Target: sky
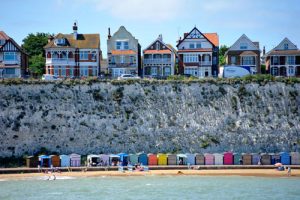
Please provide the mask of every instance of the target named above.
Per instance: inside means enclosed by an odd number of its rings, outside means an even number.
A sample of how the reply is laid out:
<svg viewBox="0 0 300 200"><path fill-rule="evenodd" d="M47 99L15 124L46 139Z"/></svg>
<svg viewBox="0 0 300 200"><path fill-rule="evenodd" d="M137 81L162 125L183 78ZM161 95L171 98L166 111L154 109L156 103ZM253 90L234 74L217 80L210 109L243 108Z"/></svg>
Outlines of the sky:
<svg viewBox="0 0 300 200"><path fill-rule="evenodd" d="M299 0L46 0L1 0L0 25L0 29L5 32L17 42L21 45L23 39L30 33L42 32L49 33L71 33L74 21L78 21L78 33L99 33L101 41L101 48L103 52L103 56L106 57L106 48L108 29L110 26L112 34L122 25L138 39L143 49L150 45L161 33L165 43L171 44L176 48L176 42L183 33L191 31L195 26L203 33L207 33L214 32L218 33L221 45L231 46L242 34L246 34L252 41L260 41L261 50L264 45L267 51L275 47L287 36L296 45L300 46L300 4Z"/></svg>

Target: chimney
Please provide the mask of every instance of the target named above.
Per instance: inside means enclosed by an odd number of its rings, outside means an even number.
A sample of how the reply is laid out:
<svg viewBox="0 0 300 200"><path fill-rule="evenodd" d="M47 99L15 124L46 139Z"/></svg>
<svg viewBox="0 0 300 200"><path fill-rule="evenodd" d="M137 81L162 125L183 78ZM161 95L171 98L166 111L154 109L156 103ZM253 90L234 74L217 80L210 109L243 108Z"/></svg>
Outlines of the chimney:
<svg viewBox="0 0 300 200"><path fill-rule="evenodd" d="M111 37L110 28L108 28L108 39L112 38Z"/></svg>
<svg viewBox="0 0 300 200"><path fill-rule="evenodd" d="M265 45L263 48L263 56L266 54Z"/></svg>
<svg viewBox="0 0 300 200"><path fill-rule="evenodd" d="M161 33L158 37L158 40L163 41L163 38Z"/></svg>
<svg viewBox="0 0 300 200"><path fill-rule="evenodd" d="M78 23L74 22L73 29L73 36L76 41L77 39L77 35L78 37L77 31L78 29L77 24Z"/></svg>
<svg viewBox="0 0 300 200"><path fill-rule="evenodd" d="M51 35L49 35L48 38L48 43L49 43L55 38Z"/></svg>

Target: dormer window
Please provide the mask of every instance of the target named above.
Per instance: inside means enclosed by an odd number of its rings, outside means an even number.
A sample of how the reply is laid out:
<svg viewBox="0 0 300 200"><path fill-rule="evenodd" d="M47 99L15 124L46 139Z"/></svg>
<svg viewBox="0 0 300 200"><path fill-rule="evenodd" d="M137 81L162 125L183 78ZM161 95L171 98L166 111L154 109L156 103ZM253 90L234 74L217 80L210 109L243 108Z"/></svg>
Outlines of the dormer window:
<svg viewBox="0 0 300 200"><path fill-rule="evenodd" d="M56 38L54 42L55 44L55 45L59 46L59 45L63 46L61 45L65 45L65 38L57 38L57 40Z"/></svg>
<svg viewBox="0 0 300 200"><path fill-rule="evenodd" d="M284 44L284 50L288 50L289 49L289 45L287 44L288 43Z"/></svg>
<svg viewBox="0 0 300 200"><path fill-rule="evenodd" d="M245 43L241 43L240 45L240 49L243 50L244 50L248 49L248 45Z"/></svg>

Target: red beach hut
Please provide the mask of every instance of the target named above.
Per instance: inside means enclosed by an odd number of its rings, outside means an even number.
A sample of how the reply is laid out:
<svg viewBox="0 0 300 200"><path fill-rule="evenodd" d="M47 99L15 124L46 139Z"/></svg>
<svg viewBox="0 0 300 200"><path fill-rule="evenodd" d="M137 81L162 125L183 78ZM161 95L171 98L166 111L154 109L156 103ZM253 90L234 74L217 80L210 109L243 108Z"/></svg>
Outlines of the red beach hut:
<svg viewBox="0 0 300 200"><path fill-rule="evenodd" d="M148 165L158 165L158 161L157 156L156 154L148 154Z"/></svg>
<svg viewBox="0 0 300 200"><path fill-rule="evenodd" d="M233 153L231 152L225 152L224 155L224 165L233 165L233 164L234 158L233 160L234 156L233 158Z"/></svg>

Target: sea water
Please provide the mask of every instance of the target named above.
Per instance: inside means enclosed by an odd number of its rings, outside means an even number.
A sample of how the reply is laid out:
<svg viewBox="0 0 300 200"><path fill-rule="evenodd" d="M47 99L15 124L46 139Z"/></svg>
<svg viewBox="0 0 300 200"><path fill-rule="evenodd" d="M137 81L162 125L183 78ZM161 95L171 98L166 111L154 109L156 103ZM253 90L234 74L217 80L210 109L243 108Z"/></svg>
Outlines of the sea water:
<svg viewBox="0 0 300 200"><path fill-rule="evenodd" d="M230 176L226 177L200 176L143 176L141 177L108 177L63 179L59 179L50 181L43 178L38 178L22 180L16 180L12 181L4 180L0 180L0 199L3 200L59 200L101 200L105 199L128 200L132 199L137 200L151 199L156 200L160 199L167 200L180 200L185 199L189 200L210 199L216 200L220 199L224 200L228 199L232 200L249 199L276 199L293 200L300 199L300 178L276 178L248 177Z"/></svg>

